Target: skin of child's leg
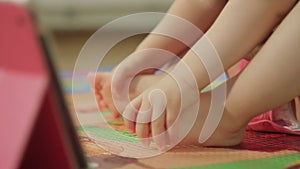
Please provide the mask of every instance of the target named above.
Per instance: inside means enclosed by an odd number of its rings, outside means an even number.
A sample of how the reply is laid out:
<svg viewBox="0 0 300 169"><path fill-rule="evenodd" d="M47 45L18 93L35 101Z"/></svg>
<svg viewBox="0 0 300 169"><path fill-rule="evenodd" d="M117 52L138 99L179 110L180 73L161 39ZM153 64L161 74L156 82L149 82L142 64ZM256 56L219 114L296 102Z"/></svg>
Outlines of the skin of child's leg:
<svg viewBox="0 0 300 169"><path fill-rule="evenodd" d="M200 2L193 2L197 4L190 3L186 4L181 1L176 2L172 6L169 11L170 14L176 15L188 20L197 26L202 30L206 31L225 4L225 1L216 1L204 2L198 3ZM138 48L139 49L154 47L172 51L173 52L179 52L181 49L181 47L177 45L177 41L173 39L166 37L153 35L149 35L141 44ZM98 104L102 107L109 107L112 111L114 117L118 117L120 115L114 110L116 110L111 101L111 94L103 98L102 92L98 92L103 90L106 94L110 88L110 84L111 80L109 80L105 77L103 78L99 78L99 74L96 80L98 89L94 90L96 95L98 99ZM197 10L196 14L194 16L181 12L186 10L188 9L194 13ZM179 51L173 51L169 48L171 43L172 48L176 49L176 50L180 49ZM107 81L104 83L99 81L99 79L106 79ZM90 79L91 83L94 80ZM207 16L211 16L208 19ZM183 55L177 55L180 57ZM198 19L195 17L199 17ZM197 38L199 37L194 37Z"/></svg>
<svg viewBox="0 0 300 169"><path fill-rule="evenodd" d="M90 83L98 105L101 110L105 109L109 109L112 113L113 117L117 118L118 116L119 118L119 113L115 107L113 100L112 101L111 86L112 72L106 73L99 72L95 73L89 73L87 77ZM136 97L153 84L160 80L163 76L161 75L153 75L146 73L141 73L146 76L144 77L140 76L140 75L133 79L133 80L130 86L129 94L131 98L132 99ZM257 46L255 49L248 54L246 55L247 59L251 54L251 59L257 52ZM235 73L237 68L232 68L231 66L231 73L228 73L230 79L231 78L232 78ZM188 50L180 53L179 56L180 57L184 56ZM94 79L95 80L95 84L93 86L93 84ZM235 66L236 67L238 66L238 62ZM262 46L260 44L259 48Z"/></svg>
<svg viewBox="0 0 300 169"><path fill-rule="evenodd" d="M286 103L292 100L296 97L300 95L300 80L299 76L300 70L299 64L300 60L299 56L300 52L299 46L300 42L300 25L298 21L300 14L300 4L298 3L280 25L267 41L266 43L254 58L240 75L236 81L233 88L229 92L226 108L228 112L240 112L235 115L242 117L239 122L245 123L253 117L268 110Z"/></svg>
<svg viewBox="0 0 300 169"><path fill-rule="evenodd" d="M213 23L225 5L228 0L216 0L202 1L196 0L188 1L176 0L169 9L167 13L173 15L177 16L188 21L200 29L204 34L208 29ZM188 47L180 41L167 36L158 35L154 34L150 34L138 45L137 50L152 48L157 48L169 51L177 55L183 51ZM190 42L196 42L200 37L200 35L194 35ZM168 24L164 24L164 19L155 29L159 29L159 27ZM185 30L175 30L179 32L177 33L186 32Z"/></svg>
<svg viewBox="0 0 300 169"><path fill-rule="evenodd" d="M206 36L208 39L214 46L223 64L225 70L226 70L244 57L257 46L268 37L274 28L292 8L296 1L295 0L279 1L262 1L258 0L248 1L231 0L226 5L221 13L215 22L207 32ZM197 79L197 82L200 89L209 84L209 80L207 72L204 65L198 58L204 56L196 56L194 52L190 50L184 57L183 61L188 64L196 77L202 77Z"/></svg>
<svg viewBox="0 0 300 169"><path fill-rule="evenodd" d="M300 44L300 24L296 21L300 16L300 4L298 4L290 13L280 25L274 33L268 40L260 52L259 51L253 60L241 74L235 78L228 81L228 99L225 106L223 117L217 129L210 139L202 145L215 146L225 146L237 144L242 138L245 127L250 119L259 114L290 101L296 96L300 95L300 79L298 78L300 70L299 64L300 60L299 56L300 50L297 45ZM183 142L185 144L189 144L198 143L196 138L199 134L207 114L210 101L209 92L201 95L201 104L199 114L195 125L187 137Z"/></svg>
<svg viewBox="0 0 300 169"><path fill-rule="evenodd" d="M215 132L209 140L202 145L209 146L228 146L238 144L242 140L245 124L238 124L240 117L232 116L232 112L230 113L225 109L222 120L221 120L219 125ZM210 92L207 92L201 95L201 105L197 119L195 125L191 131L187 136L180 144L198 144L198 137L205 119L207 115L210 104ZM141 92L145 90L145 86L147 85L147 81L155 81L155 79L159 80L160 77L156 75L141 75L136 77L132 83L131 92L136 93L133 91ZM108 80L111 78L111 74L105 73L106 74L99 77L104 78L102 81ZM234 83L236 78L229 80L228 85L228 90L230 90ZM124 123L130 130L134 130L133 126L128 126L131 124ZM230 122L235 121L235 124Z"/></svg>
<svg viewBox="0 0 300 169"><path fill-rule="evenodd" d="M194 44L203 34L210 26L218 15L228 0L212 0L200 1L196 0L188 1L177 0L171 7L168 13L174 15L172 18L170 15L165 16L159 24L155 28L153 31L154 32L145 38L141 44L137 47L136 51L153 48L159 49L166 50L177 55L183 51L189 46ZM115 95L120 94L123 89L125 85L126 79L136 74L137 69L141 66L145 65L145 63L154 67L160 67L167 63L173 57L160 57L160 59L153 59L150 53L149 57L148 55L139 56L135 55L128 56L122 63L117 66L118 71L114 75L112 86L113 91ZM168 34L178 35L183 40L182 41L168 36ZM195 27L187 25L183 22L189 22L195 26ZM178 20L174 20L174 16L178 16ZM191 34L185 34L185 32L194 32ZM163 33L167 34L166 36L160 34ZM177 29L172 29L175 25ZM196 27L200 29L200 31L197 30ZM153 70L148 72L153 73ZM156 33L160 35L154 34Z"/></svg>
<svg viewBox="0 0 300 169"><path fill-rule="evenodd" d="M273 28L294 5L295 1L262 1L258 0L248 1L241 1L233 0L228 2L213 26L207 31L207 36L215 46L226 69L236 62L267 37L270 32ZM180 97L173 91L176 91L177 86L171 83L172 79L166 77L161 80L159 84L155 84L151 89L161 89L166 95L168 104L164 113L169 115L161 115L161 119L157 119L157 123L168 126L173 123L171 121L175 119L179 109L178 104L180 101ZM195 77L197 77L198 88L201 89L209 83L209 79L203 64L200 61L192 52L188 52L184 57L183 60L191 69ZM161 128L149 127L149 124L143 123L136 123L136 133L139 138L145 138L149 136L150 128L152 133L162 133ZM150 94L151 88L150 90L145 91L139 99L140 103L135 105L149 105L148 95ZM139 113L136 114L136 119L139 119ZM235 13L240 11L239 16ZM155 124L156 127L159 125L152 123L150 125ZM168 118L162 121L166 116Z"/></svg>
<svg viewBox="0 0 300 169"><path fill-rule="evenodd" d="M168 12L170 14L177 16L190 22L199 28L201 31L206 32L209 27L210 27L225 5L228 0L218 0L202 1L194 0L189 2L185 1L178 0L173 3ZM140 50L150 48L157 48L169 51L180 57L184 56L179 53L185 53L188 48L186 45L179 41L170 37L153 34L149 34L141 43L136 50ZM99 99L98 105L101 105L101 107L110 107L111 110L114 117L118 117L119 113L115 111L115 107L109 101L105 101L106 98L111 98L111 93L107 96L103 97L102 92L99 92L99 90L107 92L107 90L98 84L103 84L107 88L107 84L111 85L111 80L105 83L105 84L96 80L107 79L106 77L102 78L98 76L95 80L95 82L98 86L99 89L95 89L95 94ZM191 41L192 42L196 41L201 37L195 35ZM154 29L158 29L164 25L164 19L161 24L160 24ZM97 86L93 84L94 79L90 79L91 84L92 88ZM123 86L120 79L115 85ZM143 73L153 73L153 71L144 71ZM181 30L176 30L183 33L187 31ZM93 74L89 74L89 78L92 78ZM120 75L120 78L126 76ZM165 61L159 60L163 63ZM129 72L127 71L121 71L124 72Z"/></svg>
<svg viewBox="0 0 300 169"><path fill-rule="evenodd" d="M243 138L245 130L247 124L237 123L240 117L236 116L232 116L233 112L228 112L226 108L227 104L226 104L221 120L213 134L208 140L200 145L207 146L230 146L238 144ZM199 144L199 136L209 111L211 104L211 91L200 94L200 99L201 103L199 109L198 115L193 127L184 139L179 143L184 145L195 144ZM227 81L227 90L230 90L233 86L238 76L235 77Z"/></svg>
<svg viewBox="0 0 300 169"><path fill-rule="evenodd" d="M119 117L119 113L115 107L112 98L111 89L110 85L111 87L112 72L106 73L99 72L95 73L89 73L87 77L90 83L98 105L100 110L104 109L108 109L112 111L113 117ZM145 75L145 77L139 76L132 81L130 88L129 93L132 99L136 97L153 84L161 79L164 76L156 76L158 75L152 76L145 72L141 74ZM262 45L260 45L248 54L247 53L246 58L252 57L256 54L258 50ZM228 73L230 79L233 77L237 69L238 68L233 68L231 67L230 73ZM180 53L179 56L180 57L184 56L188 51L189 50L187 50ZM233 66L234 67L238 67L239 63L237 63L237 64ZM93 86L93 81L95 81L95 83Z"/></svg>

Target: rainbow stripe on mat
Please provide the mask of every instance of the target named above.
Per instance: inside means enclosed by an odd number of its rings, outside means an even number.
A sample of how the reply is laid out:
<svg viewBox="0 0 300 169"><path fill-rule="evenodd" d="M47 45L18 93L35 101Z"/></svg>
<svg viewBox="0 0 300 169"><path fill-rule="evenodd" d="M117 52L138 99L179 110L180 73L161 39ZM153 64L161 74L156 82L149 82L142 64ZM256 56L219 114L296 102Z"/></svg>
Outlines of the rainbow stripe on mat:
<svg viewBox="0 0 300 169"><path fill-rule="evenodd" d="M72 91L76 93L81 93L90 92L90 86L87 80L87 74L92 70L86 69L81 69L83 70L79 70L76 72L77 76L73 78L73 70L61 70L59 73L60 78L61 76L61 81L65 92L69 93L73 92ZM227 77L225 73L224 73L221 75L212 82L211 85L210 85L203 89L203 91L207 91L212 89L216 87L222 83L227 79ZM111 71L113 69L114 65L109 65L111 66L104 66L100 67L98 71L107 72ZM72 81L73 79L73 83L72 85Z"/></svg>
<svg viewBox="0 0 300 169"><path fill-rule="evenodd" d="M80 69L82 70L78 70L76 73L77 76L73 78L73 70L63 70L59 71L59 76L61 77L61 81L63 86L64 91L68 93L71 93L72 91L76 93L85 93L90 92L90 86L87 80L87 74L92 71L89 69ZM104 66L100 67L98 71L107 72L111 71L113 69L114 65L110 65L108 66ZM72 84L72 80L74 80L74 85Z"/></svg>

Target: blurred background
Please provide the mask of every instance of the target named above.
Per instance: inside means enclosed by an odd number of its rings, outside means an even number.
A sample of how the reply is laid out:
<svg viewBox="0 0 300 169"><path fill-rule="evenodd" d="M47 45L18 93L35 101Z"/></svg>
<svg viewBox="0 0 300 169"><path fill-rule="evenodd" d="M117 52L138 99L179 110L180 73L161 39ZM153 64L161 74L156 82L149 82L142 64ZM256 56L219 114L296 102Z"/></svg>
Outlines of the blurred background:
<svg viewBox="0 0 300 169"><path fill-rule="evenodd" d="M116 0L9 0L9 2L13 2L26 7L31 13L37 33L41 38L41 44L43 43L47 52L53 60L63 88L65 91L65 95L74 121L78 126L78 122L74 109L72 95L72 78L74 66L77 58L82 48L88 39L99 29L106 24L120 17L136 13L145 12L161 12L165 13L174 0L122 0L124 1ZM123 40L116 44L106 55L104 59L101 63L100 67L107 67L111 68L121 61L132 52L141 41L145 38L146 34L140 34ZM90 88L86 78L91 61L87 62L84 69L80 72L81 75L75 83L79 86L73 90L79 94L79 102L83 104L88 104L93 101L90 96ZM150 26L154 27L159 21L159 18L150 18L146 20L136 20L116 28L108 32L109 34L108 38L116 36L121 32L132 31L132 29L142 29ZM99 58L92 59L92 61L98 61Z"/></svg>
<svg viewBox="0 0 300 169"><path fill-rule="evenodd" d="M99 153L105 152L93 142L86 142L86 133L80 130L80 124L77 117L76 111L97 113L99 110L94 102L94 98L92 94L86 77L88 72L89 65L86 65L87 70L82 70L75 82L77 86L73 87L73 71L76 60L82 48L88 39L99 29L106 24L120 17L132 14L144 12L166 12L171 4L173 0L123 0L125 1L115 0L0 0L0 4L3 2L8 2L23 6L29 11L33 21L34 27L39 38L39 45L33 47L40 47L45 50L45 54L49 55L53 61L64 92L63 96L66 100L69 109L74 123L78 130L86 154ZM140 41L142 41L146 34L139 34L123 40L116 44L106 55L104 60L100 66L104 66L110 67L114 66L134 50ZM139 20L135 20L108 31L108 39L123 32L141 29L145 27L154 26L159 22L159 19L150 17L149 19ZM34 88L23 89L23 84L19 86L21 91L27 91L31 94L36 92L39 98L35 98L17 99L13 98L13 104L18 106L5 105L5 108L18 107L24 105L36 105L36 107L42 107L44 93ZM10 23L14 23L14 19L19 17L20 13L9 8L5 8L8 10L2 10L1 16L10 16L4 17L4 24L9 23L7 27L2 25L3 29L2 35L7 33L5 31L10 30ZM18 43L15 39L19 39L17 34L14 38L7 36L13 44L24 49L28 49L26 45L32 42L26 35L25 40ZM20 140L20 145L26 146L26 140L16 139L12 139L10 130L8 133L5 127L1 127L9 137L5 140L10 144L12 140ZM15 114L6 113L9 114L12 120L19 119L29 126L35 125L35 121L24 120ZM2 58L8 60L12 60L13 65L25 64L17 62L8 55L3 54ZM18 51L15 58L20 57L25 58L32 55ZM33 133L30 127L24 127L28 133L23 132L15 135L24 135ZM12 44L8 53L14 53L15 48ZM26 66L30 67L35 64L33 59L32 63L26 62ZM99 58L90 59L87 63L96 62ZM75 96L79 105L75 107L73 99ZM20 32L31 37L31 32ZM48 136L46 130L41 129L42 133ZM13 96L18 98L17 94L24 96L26 94L18 93ZM16 81L8 82L19 82L19 79L11 78ZM12 30L9 35L14 34L15 29ZM12 126L16 126L19 132L18 126L8 122ZM5 150L0 155L6 156ZM29 109L28 112L33 112L38 111ZM5 38L1 38L4 45L5 43ZM2 101L8 99L2 96ZM52 129L52 126L47 126L47 129ZM24 112L15 111L24 115ZM28 25L32 23L28 19ZM23 27L18 25L16 29ZM89 113L81 113L82 116ZM24 150L17 148L19 152ZM14 153L10 157L15 158ZM56 108L56 102L54 102L55 106L51 106ZM22 153L15 153L20 155L21 158ZM4 54L8 50L3 50ZM57 103L57 108L61 105ZM48 106L49 111L53 111ZM26 114L29 118L35 116L30 116ZM6 144L0 143L7 147ZM27 14L25 11L27 20ZM101 46L102 44L96 44Z"/></svg>
<svg viewBox="0 0 300 169"><path fill-rule="evenodd" d="M31 12L34 18L38 32L45 38L49 52L54 59L57 66L60 70L69 70L73 69L76 59L82 47L87 40L93 33L104 25L117 18L131 14L142 12L166 12L174 0L127 0L123 1L117 0L10 0L12 1L27 6ZM124 40L115 46L106 56L103 64L108 65L114 65L119 62L130 53L145 36L146 35L138 35ZM111 36L120 31L129 31L126 29L139 29L147 26L156 24L157 20L153 19L141 21L140 20L117 28L111 32Z"/></svg>

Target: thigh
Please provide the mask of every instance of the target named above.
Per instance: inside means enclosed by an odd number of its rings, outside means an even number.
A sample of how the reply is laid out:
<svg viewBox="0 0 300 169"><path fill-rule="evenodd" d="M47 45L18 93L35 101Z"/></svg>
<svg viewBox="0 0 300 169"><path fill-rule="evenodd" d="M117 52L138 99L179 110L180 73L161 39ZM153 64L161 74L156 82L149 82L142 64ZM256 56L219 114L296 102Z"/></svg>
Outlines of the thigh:
<svg viewBox="0 0 300 169"><path fill-rule="evenodd" d="M243 113L250 118L263 112L288 102L300 94L300 80L299 76L300 72L300 50L299 46L300 42L300 26L299 22L300 14L300 4L298 3L286 17L267 41L260 51L256 55L251 62L237 78L234 83L228 94L227 107L226 105L227 110L232 112Z"/></svg>
<svg viewBox="0 0 300 169"><path fill-rule="evenodd" d="M210 28L206 34L208 38L212 43L217 51L223 64L226 69L234 64L239 60L244 57L252 50L258 45L264 41L270 34L279 22L281 22L284 16L292 9L296 2L295 0L284 0L286 1L278 0L266 1L256 0L246 1L234 0L230 0L226 5L215 22Z"/></svg>

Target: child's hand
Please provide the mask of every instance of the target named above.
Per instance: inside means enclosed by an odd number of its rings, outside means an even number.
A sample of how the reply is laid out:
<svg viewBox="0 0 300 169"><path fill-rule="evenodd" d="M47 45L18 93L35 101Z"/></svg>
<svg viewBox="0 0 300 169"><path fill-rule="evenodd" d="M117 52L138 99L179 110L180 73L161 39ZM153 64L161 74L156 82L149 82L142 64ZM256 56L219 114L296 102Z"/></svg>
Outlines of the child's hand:
<svg viewBox="0 0 300 169"><path fill-rule="evenodd" d="M123 114L123 118L126 126L131 133L136 133L143 145L148 146L152 140L156 143L159 149L164 150L172 147L184 138L192 126L198 112L196 109L193 114L192 112L185 113L187 109L192 107L195 108L195 103L199 95L197 91L191 90L191 86L181 85L168 75L152 87L148 89L132 101L130 105L127 106ZM189 102L182 103L180 99L184 98ZM192 97L189 99L185 97Z"/></svg>

